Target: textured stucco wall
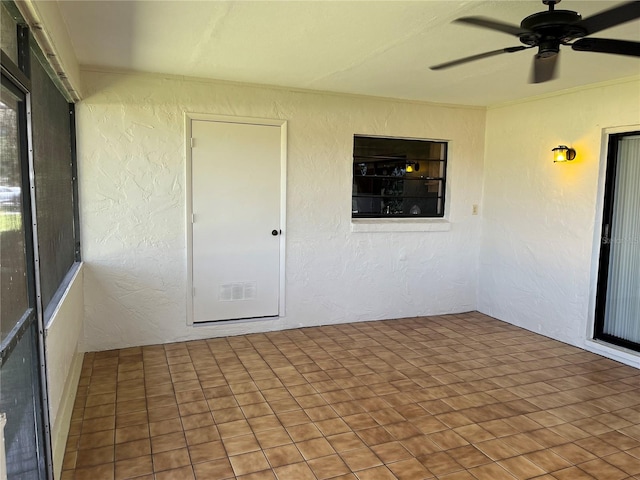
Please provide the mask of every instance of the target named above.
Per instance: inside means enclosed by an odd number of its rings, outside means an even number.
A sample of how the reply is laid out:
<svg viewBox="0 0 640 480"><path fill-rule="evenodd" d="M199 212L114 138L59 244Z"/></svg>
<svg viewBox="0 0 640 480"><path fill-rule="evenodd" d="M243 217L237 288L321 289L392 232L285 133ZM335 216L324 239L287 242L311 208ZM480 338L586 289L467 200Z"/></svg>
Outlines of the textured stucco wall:
<svg viewBox="0 0 640 480"><path fill-rule="evenodd" d="M84 100L77 106L79 168L83 253L85 264L85 330L87 351L303 326L473 310L476 306L480 222L478 216L471 216L472 205L481 201L485 123L485 110L227 84L170 77L84 71ZM186 326L185 167L183 111L288 120L288 159L286 247L286 318L192 327ZM352 146L354 133L451 140L447 214L452 227L446 232L352 232L350 219Z"/></svg>
<svg viewBox="0 0 640 480"><path fill-rule="evenodd" d="M636 79L615 84L595 87L488 110L485 160L485 171L478 304L479 310L492 316L577 346L585 347L593 314L594 260L597 256L601 213L601 149L604 129L618 126L640 124L640 82ZM571 145L578 151L576 161L554 165L550 149L560 144Z"/></svg>

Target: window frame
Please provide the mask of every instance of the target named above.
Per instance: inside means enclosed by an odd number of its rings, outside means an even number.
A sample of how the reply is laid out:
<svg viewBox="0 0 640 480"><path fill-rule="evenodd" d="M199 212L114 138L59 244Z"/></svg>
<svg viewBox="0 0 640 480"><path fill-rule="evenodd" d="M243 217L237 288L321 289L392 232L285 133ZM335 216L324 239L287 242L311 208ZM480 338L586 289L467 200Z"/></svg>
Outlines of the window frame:
<svg viewBox="0 0 640 480"><path fill-rule="evenodd" d="M351 216L352 224L369 224L383 220L398 222L444 222L446 215L447 175L450 147L450 141L424 138L384 136L380 135L353 134L352 175L352 205ZM415 185L420 180L431 183L435 190L419 195L406 194L408 181ZM366 175L366 165L361 176L356 173L360 165L382 163L384 169L379 177L377 170L373 175ZM426 157L419 156L415 151L419 142L429 146L425 150L437 145L441 149L440 158L435 158L431 152L423 152ZM380 198L380 212L366 211L360 214L361 199L370 198L371 205ZM407 172L406 165L421 166L424 173L425 163L428 171L434 170L433 165L439 163L437 175L423 175L416 170ZM393 155L383 154L382 145L375 147L365 145L367 140L380 143L385 140L389 141L389 149L398 150ZM380 153L369 156L359 155L357 150L366 148L378 149ZM358 185L364 184L364 179L370 179L371 186L369 191L362 193L357 192ZM388 184L394 189L390 195L384 195L384 187ZM397 194L398 181L402 182L402 194ZM404 167L388 173L392 165ZM408 208L409 199L415 199L414 205ZM402 205L402 210L398 213L398 199ZM373 189L381 189L381 194L373 193ZM408 142L406 146L397 146L404 141ZM369 157L369 162L357 161ZM428 208L430 203L434 203L434 208ZM389 204L393 204L394 212L390 209ZM363 141L359 146L358 142L359 138ZM384 200L390 200L386 206ZM418 207L415 213L413 207Z"/></svg>

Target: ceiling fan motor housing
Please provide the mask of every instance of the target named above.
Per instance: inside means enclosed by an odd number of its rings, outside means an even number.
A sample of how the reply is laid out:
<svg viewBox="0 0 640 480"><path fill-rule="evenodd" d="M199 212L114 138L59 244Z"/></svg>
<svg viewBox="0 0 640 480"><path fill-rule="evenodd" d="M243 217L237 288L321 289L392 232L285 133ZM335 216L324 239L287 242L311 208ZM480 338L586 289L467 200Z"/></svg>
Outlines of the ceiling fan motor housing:
<svg viewBox="0 0 640 480"><path fill-rule="evenodd" d="M524 31L519 36L520 41L526 45L535 46L539 46L540 50L539 55L544 57L548 56L552 56L558 53L560 44L565 44L574 39L586 36L588 32L583 28L578 25L582 18L580 14L576 12L567 10L550 10L533 14L527 17L522 21L520 26Z"/></svg>

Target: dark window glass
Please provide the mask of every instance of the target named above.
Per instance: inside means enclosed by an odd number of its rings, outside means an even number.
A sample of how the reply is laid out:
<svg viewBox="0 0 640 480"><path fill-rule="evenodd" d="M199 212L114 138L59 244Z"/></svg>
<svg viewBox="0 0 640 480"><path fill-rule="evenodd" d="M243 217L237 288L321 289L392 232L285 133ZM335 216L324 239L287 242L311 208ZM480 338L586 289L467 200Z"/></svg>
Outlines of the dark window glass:
<svg viewBox="0 0 640 480"><path fill-rule="evenodd" d="M352 218L405 217L442 217L444 213L445 185L447 153L447 143L427 140L354 136L352 207Z"/></svg>
<svg viewBox="0 0 640 480"><path fill-rule="evenodd" d="M21 142L20 110L24 105L23 97L11 91L3 80L0 103L0 270L0 312L1 336L0 340L4 340L12 329L26 313L29 307L26 271L27 273L25 237L23 213Z"/></svg>
<svg viewBox="0 0 640 480"><path fill-rule="evenodd" d="M16 65L19 63L18 58L17 23L16 25L16 20L3 1L0 5L0 22L1 20L0 28L1 48Z"/></svg>

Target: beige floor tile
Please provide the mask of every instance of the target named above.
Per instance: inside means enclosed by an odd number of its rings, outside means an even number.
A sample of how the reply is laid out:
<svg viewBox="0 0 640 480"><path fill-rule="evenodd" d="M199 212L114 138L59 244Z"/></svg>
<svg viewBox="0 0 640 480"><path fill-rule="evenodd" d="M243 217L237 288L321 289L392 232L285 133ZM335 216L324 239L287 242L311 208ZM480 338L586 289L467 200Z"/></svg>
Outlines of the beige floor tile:
<svg viewBox="0 0 640 480"><path fill-rule="evenodd" d="M261 448L256 437L253 434L245 435L227 438L223 440L223 445L229 456L233 456L260 450Z"/></svg>
<svg viewBox="0 0 640 480"><path fill-rule="evenodd" d="M317 438L315 439L307 440L296 444L296 446L307 461L316 458L334 454L335 450L331 446L327 440L323 438Z"/></svg>
<svg viewBox="0 0 640 480"><path fill-rule="evenodd" d="M400 480L421 480L433 478L433 474L421 463L416 458L409 458L411 459L402 460L398 462L391 463L387 465L388 469Z"/></svg>
<svg viewBox="0 0 640 480"><path fill-rule="evenodd" d="M148 455L115 462L115 476L116 480L120 480L138 477L144 475L152 474L153 472L152 458Z"/></svg>
<svg viewBox="0 0 640 480"><path fill-rule="evenodd" d="M264 470L270 467L266 457L262 451L256 451L254 452L246 453L230 457L230 461L235 475L238 476Z"/></svg>
<svg viewBox="0 0 640 480"><path fill-rule="evenodd" d="M227 458L223 458L215 460L201 463L193 465L193 469L197 480L206 480L215 479L223 480L235 477L231 464Z"/></svg>
<svg viewBox="0 0 640 480"><path fill-rule="evenodd" d="M502 466L514 476L519 479L528 479L545 474L545 470L523 456L519 456L499 461L498 464Z"/></svg>
<svg viewBox="0 0 640 480"><path fill-rule="evenodd" d="M160 471L173 469L191 464L191 462L188 451L185 447L180 449L172 450L152 455L153 461L153 467L154 471Z"/></svg>
<svg viewBox="0 0 640 480"><path fill-rule="evenodd" d="M305 462L297 463L280 467L274 468L278 480L296 479L299 480L316 480L316 476Z"/></svg>
<svg viewBox="0 0 640 480"><path fill-rule="evenodd" d="M289 444L263 450L270 464L273 468L296 463L303 461L303 458L298 449L293 444Z"/></svg>
<svg viewBox="0 0 640 480"><path fill-rule="evenodd" d="M506 480L533 478L540 480L640 480L640 384L637 370L473 312L466 314L335 325L85 354L63 464L62 479L208 480L212 479L267 480L383 480L387 479Z"/></svg>
<svg viewBox="0 0 640 480"><path fill-rule="evenodd" d="M311 460L307 463L318 480L323 480L346 474L350 472L349 468L337 454L325 456Z"/></svg>
<svg viewBox="0 0 640 480"><path fill-rule="evenodd" d="M193 480L197 477L195 477L193 468L190 466L186 466L184 467L178 468L155 473L154 478L156 480ZM143 480L136 477L136 480ZM225 477L215 477L221 479ZM150 477L148 480L152 480Z"/></svg>

